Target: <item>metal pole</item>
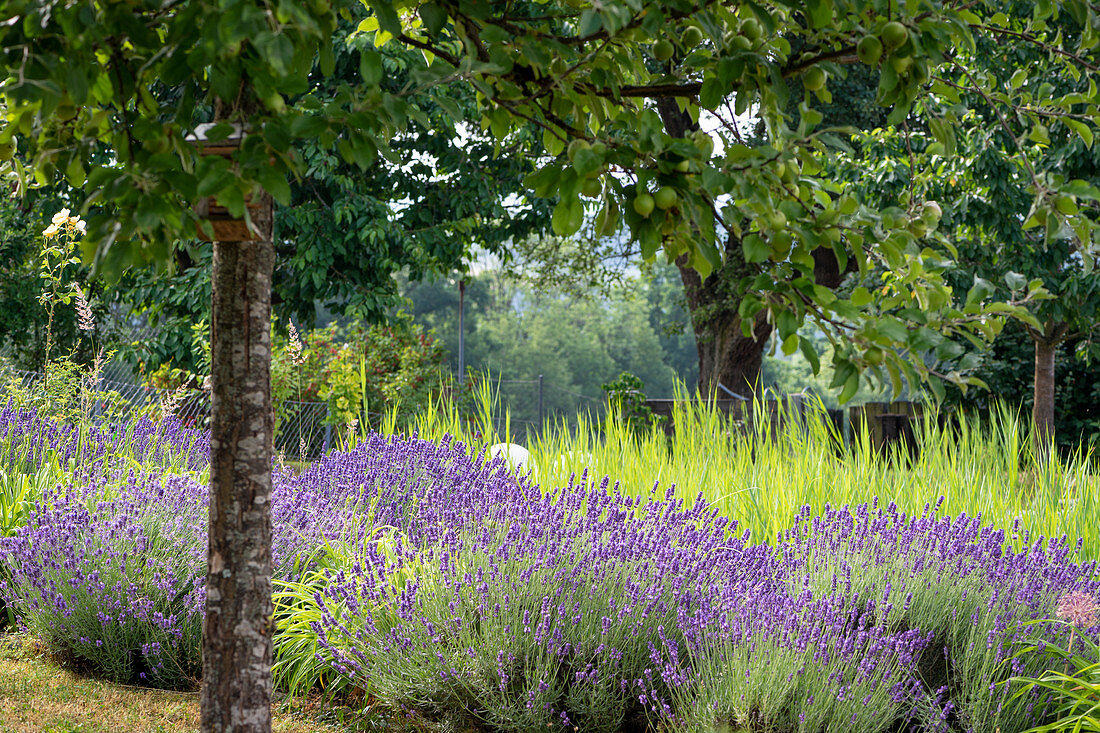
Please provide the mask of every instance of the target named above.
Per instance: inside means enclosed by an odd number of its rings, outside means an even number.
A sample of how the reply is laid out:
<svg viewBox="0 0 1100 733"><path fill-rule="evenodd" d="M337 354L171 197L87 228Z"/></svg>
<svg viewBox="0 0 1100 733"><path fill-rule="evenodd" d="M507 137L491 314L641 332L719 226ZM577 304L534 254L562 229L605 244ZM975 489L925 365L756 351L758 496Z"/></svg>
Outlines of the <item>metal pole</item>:
<svg viewBox="0 0 1100 733"><path fill-rule="evenodd" d="M538 414L538 429L541 429L543 424L543 374L538 374L538 392L537 396Z"/></svg>
<svg viewBox="0 0 1100 733"><path fill-rule="evenodd" d="M328 450L332 445L332 426L329 419L330 415L329 409L327 403L325 405L324 431L323 446L323 452Z"/></svg>
<svg viewBox="0 0 1100 733"><path fill-rule="evenodd" d="M465 367L464 348L464 305L465 283L465 279L460 279L459 284L458 345L458 376L460 384L464 384Z"/></svg>

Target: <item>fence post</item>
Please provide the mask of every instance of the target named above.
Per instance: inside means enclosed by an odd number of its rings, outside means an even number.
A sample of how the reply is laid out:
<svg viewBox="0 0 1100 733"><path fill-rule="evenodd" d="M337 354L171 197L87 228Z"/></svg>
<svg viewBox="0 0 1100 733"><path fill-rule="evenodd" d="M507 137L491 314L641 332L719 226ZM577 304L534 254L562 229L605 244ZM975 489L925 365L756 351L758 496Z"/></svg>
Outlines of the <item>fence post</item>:
<svg viewBox="0 0 1100 733"><path fill-rule="evenodd" d="M458 343L458 378L459 384L464 384L465 370L465 348L464 310L465 278L459 280Z"/></svg>
<svg viewBox="0 0 1100 733"><path fill-rule="evenodd" d="M332 426L329 419L330 415L328 406L326 402L325 409L325 413L324 422L325 426L324 437L324 445L323 452L326 452L332 448L331 437L332 439Z"/></svg>
<svg viewBox="0 0 1100 733"><path fill-rule="evenodd" d="M537 429L541 430L543 423L543 374L538 374L538 391L537 395L538 419Z"/></svg>

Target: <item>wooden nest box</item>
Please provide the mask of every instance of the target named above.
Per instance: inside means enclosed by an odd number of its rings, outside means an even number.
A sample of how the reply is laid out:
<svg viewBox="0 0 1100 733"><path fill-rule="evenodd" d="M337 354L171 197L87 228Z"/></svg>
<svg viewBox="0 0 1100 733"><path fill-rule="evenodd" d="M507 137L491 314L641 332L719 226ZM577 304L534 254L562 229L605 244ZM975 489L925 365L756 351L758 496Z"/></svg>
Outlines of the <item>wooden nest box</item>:
<svg viewBox="0 0 1100 733"><path fill-rule="evenodd" d="M221 205L215 197L206 197L195 206L195 212L201 220L210 222L213 230L213 238L209 237L202 226L198 227L198 237L205 241L236 242L249 241L266 238L256 227L261 220L270 221L270 216L265 217L263 212L264 200L256 200L249 196L244 200L254 227L250 228L244 219L234 218L225 206ZM248 133L240 123L231 123L233 130L228 136L209 142L206 134L219 123L204 123L196 126L195 130L184 139L195 144L202 156L219 156L229 160L235 151L239 150Z"/></svg>

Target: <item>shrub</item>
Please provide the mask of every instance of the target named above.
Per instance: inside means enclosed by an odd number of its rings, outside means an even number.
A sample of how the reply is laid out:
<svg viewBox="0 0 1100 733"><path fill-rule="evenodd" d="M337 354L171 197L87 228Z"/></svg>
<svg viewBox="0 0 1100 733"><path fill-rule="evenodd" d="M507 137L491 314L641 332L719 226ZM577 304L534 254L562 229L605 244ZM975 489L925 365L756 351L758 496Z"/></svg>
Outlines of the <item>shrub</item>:
<svg viewBox="0 0 1100 733"><path fill-rule="evenodd" d="M647 433L655 423L659 424L661 417L655 415L645 401L644 384L640 378L628 372L623 372L614 380L600 386L608 396L611 412L631 430L641 433Z"/></svg>
<svg viewBox="0 0 1100 733"><path fill-rule="evenodd" d="M353 324L341 329L335 324L302 334L300 358L292 340L279 336L273 340L272 387L276 407L286 412L288 403L300 401L327 403L329 424L341 427L354 420L366 425L365 412L371 418L392 409L398 413L398 423L403 425L428 404L432 389L438 386L444 355L441 344L419 326L404 324L394 326Z"/></svg>
<svg viewBox="0 0 1100 733"><path fill-rule="evenodd" d="M430 724L506 731L572 727L599 732L637 729L793 731L938 729L1018 731L1050 721L1055 706L1016 678L1037 677L1050 663L1037 648L1015 654L1026 624L1049 645L1065 645L1066 627L1043 622L1066 593L1100 593L1095 564L1077 565L1067 542L1011 536L973 517L939 517L937 506L909 516L892 504L805 510L770 544L755 544L701 497L689 504L667 493L629 496L584 474L560 487L542 489L461 443L369 435L354 450L331 453L296 475L277 470L272 492L277 681L293 693L321 687L335 693L360 690L394 711L411 711ZM161 685L187 685L197 673L205 565L206 490L192 478L119 471L109 441L86 438L77 452L107 471L74 476L30 505L24 525L0 543L0 561L12 572L0 595L25 609L24 623L57 649L116 679L143 678ZM64 454L74 434L52 422L32 422L44 437L24 436L17 444L38 462Z"/></svg>
<svg viewBox="0 0 1100 733"><path fill-rule="evenodd" d="M9 563L10 579L5 583L4 596L20 601L24 625L57 652L117 682L141 681L169 688L191 685L200 677L201 612L205 578L205 489L189 479L138 475L111 487L95 483L76 491L49 491L24 528L0 546Z"/></svg>

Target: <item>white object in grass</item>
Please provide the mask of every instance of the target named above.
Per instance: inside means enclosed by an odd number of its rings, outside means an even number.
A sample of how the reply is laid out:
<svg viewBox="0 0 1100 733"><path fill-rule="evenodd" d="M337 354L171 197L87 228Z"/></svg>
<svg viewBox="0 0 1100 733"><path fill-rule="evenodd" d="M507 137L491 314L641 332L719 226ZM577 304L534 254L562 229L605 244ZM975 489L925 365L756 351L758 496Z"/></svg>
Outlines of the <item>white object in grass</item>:
<svg viewBox="0 0 1100 733"><path fill-rule="evenodd" d="M528 450L520 445L508 443L498 443L489 447L489 452L492 458L503 456L512 469L519 471L527 464L530 455Z"/></svg>

